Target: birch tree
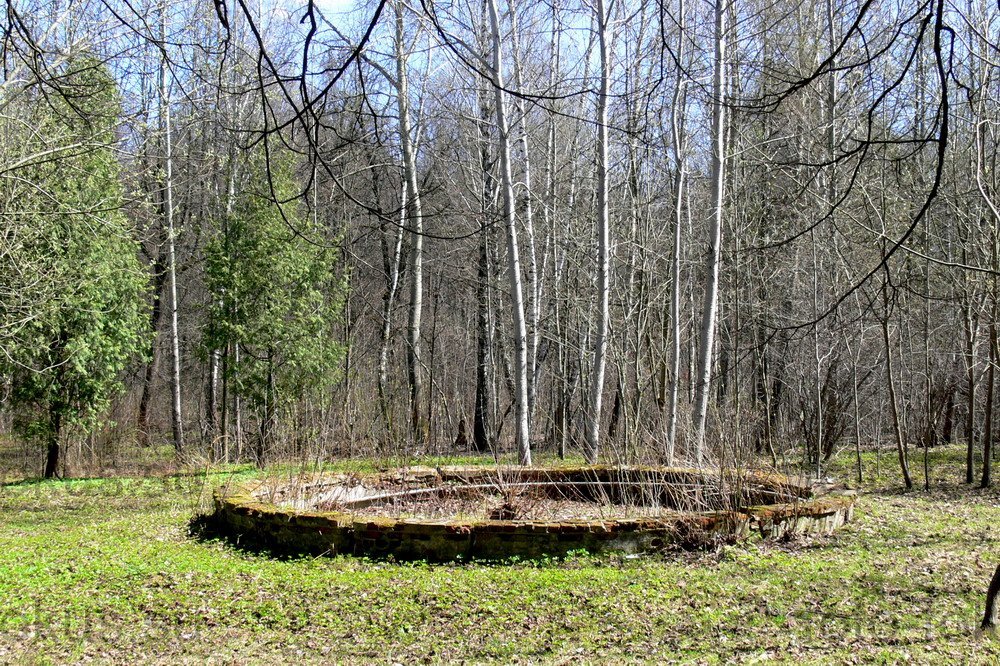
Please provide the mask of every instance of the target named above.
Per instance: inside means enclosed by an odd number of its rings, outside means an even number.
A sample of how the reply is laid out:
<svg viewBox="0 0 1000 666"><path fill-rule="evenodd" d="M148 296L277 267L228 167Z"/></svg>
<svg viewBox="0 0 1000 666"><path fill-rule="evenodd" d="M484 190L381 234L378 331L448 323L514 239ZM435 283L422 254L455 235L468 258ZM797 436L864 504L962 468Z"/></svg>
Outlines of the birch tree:
<svg viewBox="0 0 1000 666"><path fill-rule="evenodd" d="M171 418L173 442L176 454L180 455L184 448L184 429L182 411L182 396L180 339L178 317L178 301L176 251L176 231L174 223L172 130L171 125L171 102L167 47L168 21L166 5L161 8L161 46L163 55L160 65L160 107L159 111L160 127L164 147L163 162L163 171L164 177L162 195L164 199L163 208L165 217L167 252L167 269L169 277L170 305L171 395Z"/></svg>
<svg viewBox="0 0 1000 666"><path fill-rule="evenodd" d="M695 461L698 466L704 464L708 407L718 310L722 236L724 215L725 155L726 145L725 82L728 3L724 0L716 0L714 4L714 39L712 104L712 145L710 175L711 195L711 216L707 257L705 294L703 302L695 397L694 415L696 446Z"/></svg>
<svg viewBox="0 0 1000 666"><path fill-rule="evenodd" d="M513 362L516 442L520 463L529 466L532 462L529 421L530 413L528 401L528 350L524 295L518 233L515 212L515 200L511 161L511 141L506 102L501 25L497 0L487 0L489 13L492 48L492 83L494 90L494 107L498 137L498 149L500 161L500 187L503 204L503 219L507 237L508 275L513 325L512 331L514 354Z"/></svg>
<svg viewBox="0 0 1000 666"><path fill-rule="evenodd" d="M610 322L610 304L611 278L610 263L611 251L608 164L608 102L610 83L611 32L609 15L605 0L595 0L597 38L599 46L600 68L595 120L597 133L595 178L597 190L596 233L597 276L596 319L593 347L593 364L591 372L585 432L588 446L586 456L589 462L596 462L601 442L601 415Z"/></svg>

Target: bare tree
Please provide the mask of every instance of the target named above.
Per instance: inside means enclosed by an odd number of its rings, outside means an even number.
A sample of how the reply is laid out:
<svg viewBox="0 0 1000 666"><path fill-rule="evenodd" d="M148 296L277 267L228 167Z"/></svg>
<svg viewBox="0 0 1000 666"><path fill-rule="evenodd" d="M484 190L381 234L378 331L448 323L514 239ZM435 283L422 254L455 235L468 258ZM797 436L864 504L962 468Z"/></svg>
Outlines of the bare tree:
<svg viewBox="0 0 1000 666"><path fill-rule="evenodd" d="M170 303L171 394L171 418L174 448L177 455L181 454L184 448L184 431L183 426L180 340L178 317L178 301L176 251L176 231L174 222L173 175L173 165L169 73L167 57L167 43L168 21L166 5L161 8L161 47L163 51L160 67L160 118L164 147L163 165L164 175L163 193L166 221L167 267L169 275Z"/></svg>
<svg viewBox="0 0 1000 666"><path fill-rule="evenodd" d="M503 218L507 233L508 273L513 324L515 412L516 440L521 465L530 465L532 461L529 425L527 335L518 234L515 213L515 200L511 162L511 138L507 115L501 28L497 0L488 0L492 45L492 82L494 89L494 103L498 135L500 164L500 186L503 203Z"/></svg>
<svg viewBox="0 0 1000 666"><path fill-rule="evenodd" d="M726 155L726 116L725 111L726 51L728 4L725 0L716 0L714 7L714 46L712 100L712 145L710 178L712 215L710 227L704 304L703 305L694 413L696 436L696 464L700 466L704 463L708 406L717 320L721 263Z"/></svg>
<svg viewBox="0 0 1000 666"><path fill-rule="evenodd" d="M597 141L596 152L597 213L596 220L597 250L597 268L596 329L593 341L594 358L591 370L585 432L588 446L586 456L589 462L596 462L601 442L601 415L610 322L610 258L611 254L608 157L608 104L611 70L611 38L610 17L604 0L595 0L596 26L600 57L599 84L596 112Z"/></svg>

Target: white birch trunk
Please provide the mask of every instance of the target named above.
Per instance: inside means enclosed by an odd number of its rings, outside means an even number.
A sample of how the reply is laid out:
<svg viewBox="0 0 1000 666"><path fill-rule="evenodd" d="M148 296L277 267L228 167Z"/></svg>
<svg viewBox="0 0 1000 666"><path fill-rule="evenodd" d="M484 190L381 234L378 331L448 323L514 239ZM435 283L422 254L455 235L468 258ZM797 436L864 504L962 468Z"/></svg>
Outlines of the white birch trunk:
<svg viewBox="0 0 1000 666"><path fill-rule="evenodd" d="M589 463L596 462L600 446L601 412L605 376L607 343L610 315L610 224L608 174L608 147L607 104L610 80L609 18L605 0L596 0L598 38L600 53L600 88L597 104L597 162L596 167L598 214L597 225L598 300L596 329L593 342L594 364L592 369L585 430L587 445L586 457Z"/></svg>
<svg viewBox="0 0 1000 666"><path fill-rule="evenodd" d="M400 225L395 235L392 251L389 261L389 272L386 291L383 306L383 317L379 355L378 378L378 387L380 407L385 424L387 439L391 434L391 425L387 392L388 378L388 357L391 328L392 312L398 290L403 237L406 226L406 213L408 200L404 186L401 203L400 216Z"/></svg>
<svg viewBox="0 0 1000 666"><path fill-rule="evenodd" d="M181 381L181 361L179 343L178 302L175 231L173 213L173 168L171 118L167 65L166 59L162 57L160 67L160 121L165 143L164 160L164 181L165 211L167 230L169 287L170 291L170 346L171 350L172 432L174 446L177 456L182 453L184 446ZM166 49L167 16L165 6L161 14L161 40L163 48Z"/></svg>
<svg viewBox="0 0 1000 666"><path fill-rule="evenodd" d="M524 98L518 95L514 97L514 104L518 115L517 130L517 150L523 166L521 187L520 204L516 206L516 210L523 210L522 220L527 238L528 263L526 272L530 299L526 303L528 338L528 380L529 432L532 426L533 414L536 398L536 386L535 377L539 374L538 361L538 351L540 335L541 292L538 265L531 171L531 160L528 146L527 125L527 112ZM521 64L521 55L516 9L511 6L513 69L515 90L522 93L524 88Z"/></svg>
<svg viewBox="0 0 1000 666"><path fill-rule="evenodd" d="M675 183L673 246L671 261L671 303L670 308L671 326L670 385L668 391L668 402L666 455L667 465L673 465L676 449L676 441L681 353L681 301L680 258L682 250L682 233L685 178L684 143L685 84L679 72L672 104L671 127L676 172ZM677 60L683 63L685 39L685 0L680 0L678 8Z"/></svg>
<svg viewBox="0 0 1000 666"><path fill-rule="evenodd" d="M514 368L516 439L520 463L529 466L532 460L530 443L527 364L527 333L515 211L515 201L512 175L510 137L505 102L499 11L496 0L488 0L493 48L493 80L495 99L495 108L500 145L501 183L504 219L507 235L511 307L513 312Z"/></svg>
<svg viewBox="0 0 1000 666"><path fill-rule="evenodd" d="M712 217L701 330L701 344L699 352L695 396L696 463L699 467L704 464L707 415L710 389L713 353L717 321L722 238L725 161L725 113L724 86L725 76L727 0L716 0L714 9L715 29L715 45L713 63L712 135L711 184Z"/></svg>
<svg viewBox="0 0 1000 666"><path fill-rule="evenodd" d="M421 201L416 171L416 160L413 142L408 94L407 67L404 40L404 6L401 0L395 3L395 40L396 80L400 135L406 193L405 208L411 240L408 273L410 292L410 306L407 331L407 367L410 392L410 421L411 435L415 444L423 442L422 411L421 407L422 393L421 327L423 296L422 272L423 262L423 231Z"/></svg>

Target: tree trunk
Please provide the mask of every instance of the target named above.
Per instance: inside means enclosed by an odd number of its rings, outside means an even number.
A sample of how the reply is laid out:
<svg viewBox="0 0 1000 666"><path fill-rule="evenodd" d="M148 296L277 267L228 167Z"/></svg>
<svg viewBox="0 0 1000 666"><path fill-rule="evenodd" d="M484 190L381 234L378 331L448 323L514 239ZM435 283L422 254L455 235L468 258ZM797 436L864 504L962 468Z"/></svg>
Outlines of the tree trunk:
<svg viewBox="0 0 1000 666"><path fill-rule="evenodd" d="M206 414L205 439L210 446L214 460L218 460L216 441L219 429L219 415L218 411L219 397L219 379L221 355L218 349L213 349L209 355L209 369L206 387L206 405L205 410Z"/></svg>
<svg viewBox="0 0 1000 666"><path fill-rule="evenodd" d="M179 339L177 278L174 217L173 210L173 170L171 116L168 81L168 70L165 56L160 63L160 86L161 120L165 146L164 162L165 180L164 184L167 231L169 285L171 297L170 324L171 341L172 436L176 455L180 456L183 452L184 444L182 409L181 364ZM164 7L161 17L162 21L161 29L162 47L166 49L167 16Z"/></svg>
<svg viewBox="0 0 1000 666"><path fill-rule="evenodd" d="M989 345L986 396L983 448L982 473L980 488L990 488L992 481L991 477L992 463L994 406L995 370L998 359L998 338L995 320L997 313L996 299L994 304L989 331Z"/></svg>
<svg viewBox="0 0 1000 666"><path fill-rule="evenodd" d="M221 373L221 411L220 434L221 444L220 460L225 464L230 463L229 436L229 388L228 369L230 349L230 345L227 344L224 350L221 362L222 366Z"/></svg>
<svg viewBox="0 0 1000 666"><path fill-rule="evenodd" d="M137 435L140 446L149 446L149 410L152 394L152 386L155 379L159 364L159 354L157 341L159 329L162 319L162 308L163 294L168 273L164 261L165 253L162 246L166 243L166 226L161 224L159 241L156 250L156 257L153 267L152 301L150 315L150 330L153 336L150 351L150 359L145 368L142 391L138 408L137 423ZM164 210L164 221L166 218Z"/></svg>
<svg viewBox="0 0 1000 666"><path fill-rule="evenodd" d="M895 437L898 457L906 489L912 489L913 483L909 470L903 430L901 425L894 380L892 361L892 349L890 341L888 322L889 321L888 286L883 284L883 299L886 310L881 324L886 357L885 363L891 414Z"/></svg>
<svg viewBox="0 0 1000 666"><path fill-rule="evenodd" d="M686 98L685 83L678 72L678 81L674 91L671 112L671 129L675 168L673 231L673 244L671 257L670 344L670 359L669 363L670 381L667 391L667 428L666 461L669 466L673 464L676 451L681 352L681 279L680 264L682 248L682 234L684 191L686 181L685 146L685 120ZM683 64L685 40L685 0L679 0L678 21L677 60Z"/></svg>
<svg viewBox="0 0 1000 666"><path fill-rule="evenodd" d="M237 453L237 459L243 458L243 442L244 438L243 434L242 405L242 397L238 391L234 391L233 402L234 437ZM241 357L241 348L238 342L234 344L233 353L233 359L236 367L240 367Z"/></svg>
<svg viewBox="0 0 1000 666"><path fill-rule="evenodd" d="M517 144L518 161L522 166L522 176L520 186L520 203L515 205L521 216L526 237L528 257L526 270L529 295L527 303L528 331L528 389L529 429L532 425L537 391L535 378L540 374L540 363L538 352L540 339L541 293L536 241L531 171L531 156L528 148L527 111L524 97L519 94L514 96L514 106L519 117L517 124ZM519 32L516 9L511 2L511 38L513 71L515 91L521 92L523 88Z"/></svg>
<svg viewBox="0 0 1000 666"><path fill-rule="evenodd" d="M267 376L263 418L261 424L261 433L257 458L257 464L262 467L265 463L273 444L276 409L276 392L274 370L274 351L269 349L267 357Z"/></svg>
<svg viewBox="0 0 1000 666"><path fill-rule="evenodd" d="M423 374L421 355L421 327L423 296L423 226L421 202L416 170L415 147L412 140L404 39L404 6L401 0L395 3L395 41L396 79L399 125L406 193L408 225L410 236L410 249L408 273L410 284L410 305L407 340L407 373L410 391L410 426L413 443L418 446L424 439L424 426L422 422Z"/></svg>
<svg viewBox="0 0 1000 666"><path fill-rule="evenodd" d="M515 398L516 444L519 454L519 460L522 465L530 465L532 461L530 441L527 366L527 337L521 268L516 221L511 162L510 136L507 118L502 63L502 53L499 12L496 0L489 0L488 4L490 16L493 57L492 69L501 166L501 186L503 198L503 217L507 233L508 267L511 306L513 311L514 375Z"/></svg>
<svg viewBox="0 0 1000 666"><path fill-rule="evenodd" d="M930 491L930 474L929 451L934 442L936 435L936 419L937 415L934 405L930 342L931 338L931 299L930 258L932 251L930 240L930 220L929 216L924 219L924 243L926 256L924 268L924 316L923 327L924 349L924 377L925 427L923 455L924 487L925 491Z"/></svg>
<svg viewBox="0 0 1000 666"><path fill-rule="evenodd" d="M955 388L950 388L948 394L944 410L942 429L942 441L946 444L950 444L953 439L956 402L955 401Z"/></svg>
<svg viewBox="0 0 1000 666"><path fill-rule="evenodd" d="M493 339L491 306L490 259L490 222L495 211L496 182L493 174L494 160L490 152L490 139L488 127L491 113L484 92L479 97L480 122L479 127L479 166L482 177L479 206L481 228L479 234L476 291L477 346L476 351L476 392L474 405L473 448L482 454L492 450L493 404L493 379L491 353Z"/></svg>
<svg viewBox="0 0 1000 666"><path fill-rule="evenodd" d="M861 446L861 424L860 409L859 390L857 372L857 366L858 360L854 359L852 379L853 387L854 418L855 432L855 449L857 480L859 484L863 483L863 472Z"/></svg>
<svg viewBox="0 0 1000 666"><path fill-rule="evenodd" d="M380 339L378 374L378 391L381 413L384 423L387 443L392 436L392 428L388 392L388 361L392 316L399 284L403 234L406 224L407 199L405 186L401 195L400 224L396 232L391 253L385 240L385 234L383 230L384 266L386 273L386 288L383 298L383 318Z"/></svg>
<svg viewBox="0 0 1000 666"><path fill-rule="evenodd" d="M999 619L1000 610L998 600L1000 596L1000 566L998 566L993 576L987 592L985 610L983 618L980 627L980 632L992 632L996 630L996 625Z"/></svg>
<svg viewBox="0 0 1000 666"><path fill-rule="evenodd" d="M61 426L61 413L56 409L51 407L49 416L50 422L50 426L48 436L46 462L43 475L45 479L50 479L55 477L57 473L60 460L61 448L60 444Z"/></svg>
<svg viewBox="0 0 1000 666"><path fill-rule="evenodd" d="M435 357L437 347L438 317L442 286L442 280L439 272L436 288L435 289L433 274L430 279L433 296L428 359L427 365L428 369L426 412L424 423L425 427L425 442L428 452L433 445L435 454L439 454L437 433L435 425L434 413Z"/></svg>
<svg viewBox="0 0 1000 666"><path fill-rule="evenodd" d="M974 467L975 437L976 389L975 361L977 324L972 315L972 298L969 294L969 299L965 306L963 314L963 322L965 330L965 352L964 357L968 387L967 396L966 433L966 466L965 481L968 485L973 483L975 474Z"/></svg>
<svg viewBox="0 0 1000 666"><path fill-rule="evenodd" d="M1000 211L992 198L990 183L985 182L985 175L990 171L985 163L987 121L976 123L975 134L976 170L976 182L978 190L986 207L990 212L992 217L991 266L994 272L992 276L990 293L992 304L990 322L989 376L987 392L987 414L992 416L993 406L993 381L995 368L1000 352L997 348L997 321L999 292L996 272L1000 267L1000 237L997 230L1000 225ZM981 487L988 488L991 484L991 478L993 435L991 426L986 424L984 436L984 454ZM981 96L980 103L985 100L987 96ZM997 190L993 182L993 193Z"/></svg>
<svg viewBox="0 0 1000 666"><path fill-rule="evenodd" d="M606 365L606 357L610 319L610 224L608 166L608 102L610 79L610 41L608 12L604 0L598 0L596 5L600 56L601 79L597 105L597 163L596 167L598 212L597 229L597 319L594 340L594 363L590 379L588 406L586 417L585 435L587 442L586 458L589 463L596 463L599 451L601 415Z"/></svg>
<svg viewBox="0 0 1000 666"><path fill-rule="evenodd" d="M715 28L713 70L713 90L711 180L712 214L705 293L701 330L701 344L699 353L695 397L696 463L699 467L704 464L706 427L719 295L724 196L725 152L725 110L724 89L725 73L727 0L716 0L714 10Z"/></svg>
<svg viewBox="0 0 1000 666"><path fill-rule="evenodd" d="M484 453L490 450L491 376L490 349L491 338L489 304L489 281L488 228L484 225L480 233L477 279L477 348L475 408L473 430L473 447L479 452Z"/></svg>

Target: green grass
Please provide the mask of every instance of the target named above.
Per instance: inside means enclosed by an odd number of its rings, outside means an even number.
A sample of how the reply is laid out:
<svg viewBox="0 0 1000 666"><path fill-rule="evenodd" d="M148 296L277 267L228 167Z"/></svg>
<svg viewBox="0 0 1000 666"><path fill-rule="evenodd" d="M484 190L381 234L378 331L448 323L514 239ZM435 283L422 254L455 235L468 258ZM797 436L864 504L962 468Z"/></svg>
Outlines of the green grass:
<svg viewBox="0 0 1000 666"><path fill-rule="evenodd" d="M785 544L755 542L710 553L680 553L636 558L579 556L564 561L495 565L408 565L341 558L281 560L190 537L187 524L217 483L258 474L247 468L230 468L224 474L22 483L0 487L0 662L139 661L242 663L311 662L511 662L620 661L721 663L773 661L789 663L1000 663L1000 642L973 638L989 576L1000 561L1000 492L969 489L958 484L962 451L954 447L933 452L934 489L930 492L869 488L859 502L856 521L833 537ZM893 459L885 456L882 467L891 479ZM272 472L291 475L293 467Z"/></svg>

